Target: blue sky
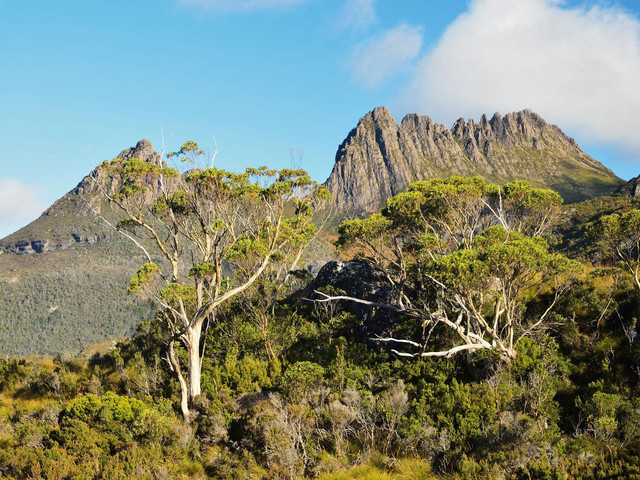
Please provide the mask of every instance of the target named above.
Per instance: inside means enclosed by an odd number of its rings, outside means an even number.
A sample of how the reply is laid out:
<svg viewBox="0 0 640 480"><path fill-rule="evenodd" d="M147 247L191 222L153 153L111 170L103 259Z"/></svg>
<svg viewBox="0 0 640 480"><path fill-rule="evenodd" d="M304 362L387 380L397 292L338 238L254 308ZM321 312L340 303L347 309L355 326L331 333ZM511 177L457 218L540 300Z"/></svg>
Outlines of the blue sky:
<svg viewBox="0 0 640 480"><path fill-rule="evenodd" d="M304 150L302 164L317 181L324 181L332 168L336 149L361 116L378 105L388 105L398 120L408 112L419 112L449 126L457 118L532 108L576 138L583 147L625 179L640 174L640 93L640 1L479 0L151 0L95 2L64 0L0 0L0 238L37 217L42 210L77 184L94 166L145 137L161 148L161 128L174 149L189 138L211 148L215 134L219 152L215 162L222 168L237 169L265 164L279 168L289 166L289 147Z"/></svg>

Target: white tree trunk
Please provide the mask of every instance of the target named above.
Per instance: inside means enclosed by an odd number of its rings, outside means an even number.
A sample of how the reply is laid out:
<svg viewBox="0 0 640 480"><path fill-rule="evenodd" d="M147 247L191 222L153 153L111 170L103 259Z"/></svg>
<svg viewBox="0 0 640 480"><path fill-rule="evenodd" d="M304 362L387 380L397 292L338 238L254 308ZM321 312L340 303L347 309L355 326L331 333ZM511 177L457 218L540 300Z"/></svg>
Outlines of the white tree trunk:
<svg viewBox="0 0 640 480"><path fill-rule="evenodd" d="M201 373L200 350L200 345L202 322L196 322L196 324L188 329L189 344L188 351L189 362L188 365L189 387L189 403L191 406L195 397L201 394Z"/></svg>
<svg viewBox="0 0 640 480"><path fill-rule="evenodd" d="M181 370L178 360L175 355L174 344L173 339L169 344L169 350L168 357L171 364L173 370L176 374L181 388L181 411L186 422L188 423L189 419L190 410L189 409L189 394L188 387Z"/></svg>

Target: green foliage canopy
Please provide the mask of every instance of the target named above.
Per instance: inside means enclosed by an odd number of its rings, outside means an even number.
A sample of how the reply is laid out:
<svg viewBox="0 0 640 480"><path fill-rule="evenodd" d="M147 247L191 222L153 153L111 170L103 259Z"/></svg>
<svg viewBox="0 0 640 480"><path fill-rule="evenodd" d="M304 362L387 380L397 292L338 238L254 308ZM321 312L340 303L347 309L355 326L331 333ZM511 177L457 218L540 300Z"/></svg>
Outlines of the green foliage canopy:
<svg viewBox="0 0 640 480"><path fill-rule="evenodd" d="M550 251L546 241L538 235L548 229L562 200L554 191L533 188L529 183L518 181L502 186L491 184L478 177L454 177L416 182L407 191L388 200L385 209L364 219L348 220L339 226L338 247L354 252L356 258L369 263L384 273L389 282L397 289L400 306L412 315L423 318L423 330L431 330L441 323L451 329L465 343L443 353L497 347L507 357L515 356L515 343L543 323L560 297L565 293L572 277L579 273L580 265ZM550 305L540 313L526 304L546 289L550 294ZM437 355L444 352L422 352L422 356ZM383 340L396 343L399 339L388 338Z"/></svg>
<svg viewBox="0 0 640 480"><path fill-rule="evenodd" d="M605 258L617 258L622 264L623 268L631 274L638 289L640 289L640 210L634 209L622 214L613 214L603 216L586 226L586 234L597 242L604 254Z"/></svg>

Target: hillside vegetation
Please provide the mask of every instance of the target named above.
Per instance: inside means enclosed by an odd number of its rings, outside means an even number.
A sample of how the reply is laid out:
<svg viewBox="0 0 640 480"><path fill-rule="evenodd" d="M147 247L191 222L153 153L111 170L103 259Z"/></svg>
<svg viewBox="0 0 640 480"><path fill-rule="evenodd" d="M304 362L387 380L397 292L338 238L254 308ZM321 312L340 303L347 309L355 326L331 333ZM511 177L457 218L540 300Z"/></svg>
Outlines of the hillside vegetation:
<svg viewBox="0 0 640 480"><path fill-rule="evenodd" d="M629 201L602 200L606 215L599 214L596 202L567 213L556 193L521 182L498 186L479 178L454 177L414 183L407 192L394 196L380 213L342 223L338 230L341 255L358 261L331 264L313 281L302 271L277 284L265 277L228 301L202 333L201 392L189 400L189 414L185 417L176 366L187 371L188 349L176 341L173 368L167 351L176 336L163 309L139 325L133 337L81 357L9 358L0 361L0 475L12 479L130 478L305 479L561 479L640 478L640 351L636 333L640 292L633 275L638 266L640 214ZM171 286L168 308L193 301L193 291ZM563 232L552 226L569 214L581 220ZM166 208L189 212L173 191ZM148 281L141 269L129 286ZM259 241L241 252L262 252ZM589 246L589 256L579 255L583 244ZM209 173L217 179L227 178L218 171ZM225 275L245 275L238 269ZM195 278L177 277L186 284Z"/></svg>

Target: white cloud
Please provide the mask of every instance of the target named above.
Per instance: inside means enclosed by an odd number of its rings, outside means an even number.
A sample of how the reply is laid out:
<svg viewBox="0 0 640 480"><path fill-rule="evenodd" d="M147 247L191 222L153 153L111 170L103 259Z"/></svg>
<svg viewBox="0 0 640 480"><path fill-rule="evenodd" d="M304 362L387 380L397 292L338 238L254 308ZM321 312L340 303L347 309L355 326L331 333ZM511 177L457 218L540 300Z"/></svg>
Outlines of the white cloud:
<svg viewBox="0 0 640 480"><path fill-rule="evenodd" d="M308 2L309 0L179 0L181 4L197 6L210 10L233 11L252 10L263 10L275 8L282 8L289 7Z"/></svg>
<svg viewBox="0 0 640 480"><path fill-rule="evenodd" d="M339 27L344 30L349 29L360 31L366 30L377 22L375 6L376 0L347 0L338 12L338 16Z"/></svg>
<svg viewBox="0 0 640 480"><path fill-rule="evenodd" d="M40 199L41 192L41 188L31 185L26 185L18 180L10 178L2 178L0 181L0 224L22 222L28 222L38 217L48 206Z"/></svg>
<svg viewBox="0 0 640 480"><path fill-rule="evenodd" d="M474 116L495 111L506 112L530 107L548 120L581 133L590 141L604 142L640 153L640 19L615 7L566 8L559 0L474 0L467 12L450 25L436 46L420 60L413 74L410 87L400 100L404 111L418 111L432 116L439 121L450 122L462 115Z"/></svg>
<svg viewBox="0 0 640 480"><path fill-rule="evenodd" d="M422 47L423 31L422 27L402 24L377 37L367 40L359 44L352 53L353 73L355 79L370 87L378 85L387 79L400 73L407 68L410 62L418 56Z"/></svg>

